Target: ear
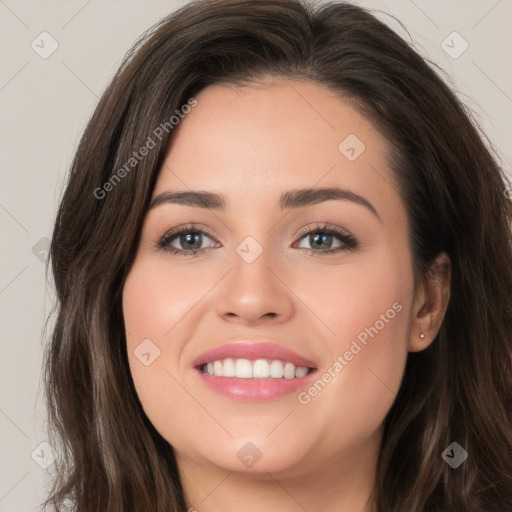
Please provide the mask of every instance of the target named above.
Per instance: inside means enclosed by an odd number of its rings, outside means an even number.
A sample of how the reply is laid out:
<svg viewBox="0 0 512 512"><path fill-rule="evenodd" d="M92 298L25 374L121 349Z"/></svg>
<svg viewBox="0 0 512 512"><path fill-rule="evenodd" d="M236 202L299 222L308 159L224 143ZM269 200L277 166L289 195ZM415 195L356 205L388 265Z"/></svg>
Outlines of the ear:
<svg viewBox="0 0 512 512"><path fill-rule="evenodd" d="M425 279L419 286L415 298L411 314L411 325L408 351L413 352L424 350L430 345L439 331L446 312L450 297L451 277L451 260L445 252L441 252L436 258L432 264ZM425 337L420 337L422 332Z"/></svg>

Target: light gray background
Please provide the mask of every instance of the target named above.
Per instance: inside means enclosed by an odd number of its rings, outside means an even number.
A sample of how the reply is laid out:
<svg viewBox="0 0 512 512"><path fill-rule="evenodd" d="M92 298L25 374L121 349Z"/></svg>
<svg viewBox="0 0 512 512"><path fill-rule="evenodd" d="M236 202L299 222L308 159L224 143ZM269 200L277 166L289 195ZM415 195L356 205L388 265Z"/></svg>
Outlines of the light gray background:
<svg viewBox="0 0 512 512"><path fill-rule="evenodd" d="M44 490L52 469L51 452L45 431L45 412L40 381L43 346L42 328L53 301L52 286L45 283L43 262L57 206L76 144L97 101L131 44L147 27L185 2L172 0L126 1L72 0L68 1L0 0L0 38L2 47L0 71L1 150L0 225L1 230L0 303L2 339L0 363L0 512L34 511L45 496ZM504 167L510 171L512 159L512 84L511 52L512 42L512 2L508 0L382 0L356 3L394 15L407 27L416 49L446 70L446 78L473 112L499 153ZM441 44L453 31L457 31L470 46L457 58L450 57ZM58 42L58 49L45 60L30 46L34 40L41 50L49 48L49 39L40 40L44 30ZM394 19L382 13L378 16L405 38L409 37ZM449 38L445 44L452 46L451 53L461 50L462 40Z"/></svg>

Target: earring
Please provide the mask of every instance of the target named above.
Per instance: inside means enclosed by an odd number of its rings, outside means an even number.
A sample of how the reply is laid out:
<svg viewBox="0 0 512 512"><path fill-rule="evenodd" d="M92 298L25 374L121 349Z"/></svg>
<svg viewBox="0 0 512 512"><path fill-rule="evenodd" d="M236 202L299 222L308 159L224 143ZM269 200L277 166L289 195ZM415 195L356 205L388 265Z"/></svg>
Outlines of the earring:
<svg viewBox="0 0 512 512"><path fill-rule="evenodd" d="M421 339L425 339L425 334L424 333L420 333L420 337Z"/></svg>

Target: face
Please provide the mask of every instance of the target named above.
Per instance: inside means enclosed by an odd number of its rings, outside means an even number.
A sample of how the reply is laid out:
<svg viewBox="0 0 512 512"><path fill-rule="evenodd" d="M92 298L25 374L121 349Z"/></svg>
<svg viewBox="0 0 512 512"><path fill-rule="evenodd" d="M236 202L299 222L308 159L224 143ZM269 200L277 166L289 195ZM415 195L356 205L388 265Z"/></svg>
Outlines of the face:
<svg viewBox="0 0 512 512"><path fill-rule="evenodd" d="M136 257L122 291L130 370L145 413L160 433L174 448L179 462L232 471L270 472L280 476L305 474L347 461L365 460L364 454L374 453L380 444L382 424L400 386L407 354L414 286L407 215L388 163L388 143L375 127L344 99L318 83L280 81L252 87L209 86L196 96L197 104L178 126L153 192L155 202L146 214ZM222 196L208 202L180 198L172 193L201 191Z"/></svg>

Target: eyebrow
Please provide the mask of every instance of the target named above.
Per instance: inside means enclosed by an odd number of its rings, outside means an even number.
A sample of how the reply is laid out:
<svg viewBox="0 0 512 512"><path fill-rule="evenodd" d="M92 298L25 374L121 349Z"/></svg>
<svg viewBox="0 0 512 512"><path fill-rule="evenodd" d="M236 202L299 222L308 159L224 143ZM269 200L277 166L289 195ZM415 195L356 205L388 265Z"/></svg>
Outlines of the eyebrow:
<svg viewBox="0 0 512 512"><path fill-rule="evenodd" d="M292 190L282 194L279 203L281 210L303 207L331 200L347 200L363 206L381 221L381 219L375 207L365 198L351 191L337 187L326 187L328 188L304 189ZM224 197L216 193L201 191L175 191L169 190L159 194L152 199L148 209L151 209L163 204L177 204L221 211L225 211L227 207Z"/></svg>

